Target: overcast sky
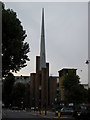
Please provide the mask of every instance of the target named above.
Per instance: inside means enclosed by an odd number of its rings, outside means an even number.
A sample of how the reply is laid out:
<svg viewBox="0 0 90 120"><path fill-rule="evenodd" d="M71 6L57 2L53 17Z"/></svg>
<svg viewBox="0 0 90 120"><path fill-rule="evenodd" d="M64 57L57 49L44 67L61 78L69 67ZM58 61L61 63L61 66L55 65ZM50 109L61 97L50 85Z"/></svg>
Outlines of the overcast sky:
<svg viewBox="0 0 90 120"><path fill-rule="evenodd" d="M26 31L27 37L25 40L29 43L30 49L31 52L28 55L31 61L27 62L27 67L26 67L21 70L16 74L14 75L31 75L29 74L36 71L36 56L40 55L40 48L41 28L41 10L44 6L45 10L45 36L46 56L46 61L49 62L50 70L50 75L54 75L58 76L58 71L62 69L63 68L73 68L77 69L77 73L80 77L83 84L88 82L88 72L87 74L88 69L87 65L85 63L86 59L88 59L88 3L86 2L61 2L57 3L47 2L39 3L33 2L35 3L27 2L11 2L13 3L9 2L5 3L6 8L10 8L14 10L17 14L17 16L20 20L21 21L23 26Z"/></svg>

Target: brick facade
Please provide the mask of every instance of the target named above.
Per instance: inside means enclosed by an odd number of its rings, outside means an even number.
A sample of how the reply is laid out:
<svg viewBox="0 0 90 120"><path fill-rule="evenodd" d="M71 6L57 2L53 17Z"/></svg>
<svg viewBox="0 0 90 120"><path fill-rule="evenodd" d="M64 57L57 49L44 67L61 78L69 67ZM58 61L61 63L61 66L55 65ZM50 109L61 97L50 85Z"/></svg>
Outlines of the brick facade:
<svg viewBox="0 0 90 120"><path fill-rule="evenodd" d="M34 98L35 104L34 106L36 107L40 107L44 108L46 104L47 107L48 105L48 86L49 72L49 63L46 63L46 68L42 68L40 72L39 64L40 66L40 56L36 56L36 73L31 73L30 78L31 81L30 86L30 95L31 93L30 97L31 95L30 100L30 106L34 105L31 103L33 103L32 98Z"/></svg>
<svg viewBox="0 0 90 120"><path fill-rule="evenodd" d="M74 70L76 76L76 70L78 69L71 69L65 68L63 69L57 72L59 72L59 87L60 91L61 101L64 101L64 89L62 85L64 77L64 75L68 74L68 72Z"/></svg>

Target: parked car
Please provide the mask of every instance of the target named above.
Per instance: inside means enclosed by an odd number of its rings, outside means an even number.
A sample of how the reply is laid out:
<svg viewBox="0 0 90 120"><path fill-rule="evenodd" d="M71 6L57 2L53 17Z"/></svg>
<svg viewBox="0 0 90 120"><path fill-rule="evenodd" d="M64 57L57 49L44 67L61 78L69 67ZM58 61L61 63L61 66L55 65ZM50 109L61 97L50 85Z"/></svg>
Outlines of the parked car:
<svg viewBox="0 0 90 120"><path fill-rule="evenodd" d="M74 114L75 120L90 120L90 106L88 105L79 105L75 111Z"/></svg>
<svg viewBox="0 0 90 120"><path fill-rule="evenodd" d="M23 109L17 106L12 106L12 108L10 109L15 110L21 110Z"/></svg>
<svg viewBox="0 0 90 120"><path fill-rule="evenodd" d="M63 107L61 110L61 114L60 112L61 116L72 116L73 118L74 112L74 111L73 107L68 107L70 106L66 107Z"/></svg>
<svg viewBox="0 0 90 120"><path fill-rule="evenodd" d="M31 111L35 111L35 107L31 107Z"/></svg>

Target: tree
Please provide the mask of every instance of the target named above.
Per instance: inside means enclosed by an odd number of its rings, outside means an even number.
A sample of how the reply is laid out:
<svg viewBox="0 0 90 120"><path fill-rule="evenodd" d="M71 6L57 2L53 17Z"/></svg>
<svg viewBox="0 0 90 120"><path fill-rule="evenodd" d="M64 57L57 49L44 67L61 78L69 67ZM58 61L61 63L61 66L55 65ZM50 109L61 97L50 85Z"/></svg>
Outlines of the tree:
<svg viewBox="0 0 90 120"><path fill-rule="evenodd" d="M86 100L85 98L88 98L84 96L86 96L86 92L83 86L80 84L79 79L80 79L78 75L77 76L73 70L71 71L69 71L67 75L64 76L64 79L62 85L63 83L64 91L65 99L67 102L80 103L87 101Z"/></svg>
<svg viewBox="0 0 90 120"><path fill-rule="evenodd" d="M12 73L9 73L7 77L6 76L5 80L3 80L2 93L2 99L3 103L7 106L10 106L8 105L12 103L12 98L13 100L11 93L12 95L12 91L15 80L15 78Z"/></svg>
<svg viewBox="0 0 90 120"><path fill-rule="evenodd" d="M26 42L24 42L25 39L27 35L26 36L26 32L27 31L23 30L23 26L22 26L20 21L17 17L16 12L15 13L12 9L8 9L6 10L3 3L2 6L2 75L5 76L11 71L15 72L19 71L19 70L27 65L26 62L27 61L29 61L29 59L27 55L27 54L29 51L29 44Z"/></svg>
<svg viewBox="0 0 90 120"><path fill-rule="evenodd" d="M88 90L88 103L90 103L90 87Z"/></svg>
<svg viewBox="0 0 90 120"><path fill-rule="evenodd" d="M25 85L22 83L16 83L13 88L12 90L13 104L14 105L21 107L21 102L23 101L25 105L25 96L26 98L25 93Z"/></svg>

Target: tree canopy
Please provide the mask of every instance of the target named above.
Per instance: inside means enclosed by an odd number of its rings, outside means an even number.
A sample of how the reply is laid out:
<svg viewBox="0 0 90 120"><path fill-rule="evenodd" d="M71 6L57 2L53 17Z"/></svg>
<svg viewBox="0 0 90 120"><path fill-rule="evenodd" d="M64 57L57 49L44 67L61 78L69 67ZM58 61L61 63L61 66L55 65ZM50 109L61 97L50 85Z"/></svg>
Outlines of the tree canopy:
<svg viewBox="0 0 90 120"><path fill-rule="evenodd" d="M12 96L13 84L14 86L15 79L14 75L11 73L9 73L6 77L4 81L3 79L2 92L2 100L3 102L7 107L10 103L11 105L12 98L13 100Z"/></svg>
<svg viewBox="0 0 90 120"><path fill-rule="evenodd" d="M65 100L68 102L78 103L85 102L87 97L87 93L83 86L83 85L80 84L79 79L80 79L78 75L77 76L73 70L71 71L69 71L67 75L64 76L64 79L62 85L63 83L64 90Z"/></svg>
<svg viewBox="0 0 90 120"><path fill-rule="evenodd" d="M12 99L12 104L15 105L20 106L22 101L23 101L25 105L25 84L19 82L17 83L13 86L12 93L13 101Z"/></svg>
<svg viewBox="0 0 90 120"><path fill-rule="evenodd" d="M27 37L26 32L27 31L23 30L23 27L20 20L17 17L16 11L15 13L12 9L5 9L4 4L2 6L2 74L3 76L7 75L10 71L16 72L19 71L19 70L27 65L26 62L30 60L27 55L27 54L30 50L29 49L29 45L28 43L24 41L26 37Z"/></svg>

